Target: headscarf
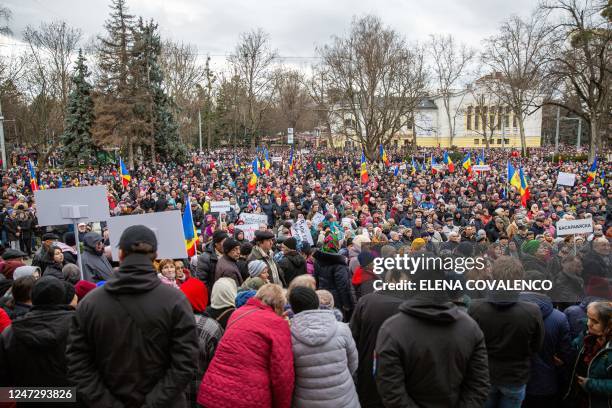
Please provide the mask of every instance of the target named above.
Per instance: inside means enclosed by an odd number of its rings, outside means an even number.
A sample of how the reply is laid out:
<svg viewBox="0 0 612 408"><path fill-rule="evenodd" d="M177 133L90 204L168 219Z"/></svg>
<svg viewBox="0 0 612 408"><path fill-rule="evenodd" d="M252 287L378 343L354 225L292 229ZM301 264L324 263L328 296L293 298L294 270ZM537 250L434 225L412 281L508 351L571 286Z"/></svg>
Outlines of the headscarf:
<svg viewBox="0 0 612 408"><path fill-rule="evenodd" d="M193 310L197 312L202 312L206 309L207 297L206 288L203 282L198 279L188 279L180 286L180 290L185 294L191 305Z"/></svg>
<svg viewBox="0 0 612 408"><path fill-rule="evenodd" d="M532 255L536 254L535 253L539 248L541 243L537 240L531 240L523 243L521 247L522 252Z"/></svg>
<svg viewBox="0 0 612 408"><path fill-rule="evenodd" d="M235 307L235 300L237 293L237 289L236 282L231 278L224 277L216 281L213 286L211 296L211 307L215 309L223 309L229 307Z"/></svg>
<svg viewBox="0 0 612 408"><path fill-rule="evenodd" d="M338 240L337 239L334 234L330 233L325 236L323 244L322 251L328 253L337 253L339 248Z"/></svg>

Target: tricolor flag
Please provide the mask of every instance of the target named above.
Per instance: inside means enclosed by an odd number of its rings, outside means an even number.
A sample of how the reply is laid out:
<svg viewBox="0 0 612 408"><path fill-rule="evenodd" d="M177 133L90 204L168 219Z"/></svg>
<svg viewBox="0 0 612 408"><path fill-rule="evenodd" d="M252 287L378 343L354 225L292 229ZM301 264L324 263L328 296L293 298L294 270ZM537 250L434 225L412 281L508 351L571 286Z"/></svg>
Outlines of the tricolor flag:
<svg viewBox="0 0 612 408"><path fill-rule="evenodd" d="M522 167L519 168L520 185L521 205L522 203L523 207L527 207L527 201L528 201L530 197L530 193L528 184L526 179L524 175Z"/></svg>
<svg viewBox="0 0 612 408"><path fill-rule="evenodd" d="M431 168L432 174L436 174L437 173L437 169L434 167L437 166L437 163L432 154L430 159L431 163Z"/></svg>
<svg viewBox="0 0 612 408"><path fill-rule="evenodd" d="M450 173L453 173L455 169L454 166L454 164L446 151L445 150L443 157L443 161L447 166Z"/></svg>
<svg viewBox="0 0 612 408"><path fill-rule="evenodd" d="M198 238L194 222L191 207L190 198L188 195L183 216L182 221L184 236L187 253L189 258L197 254L197 244Z"/></svg>
<svg viewBox="0 0 612 408"><path fill-rule="evenodd" d="M415 162L414 157L412 157L411 170L410 175L413 176L417 173L417 167Z"/></svg>
<svg viewBox="0 0 612 408"><path fill-rule="evenodd" d="M519 192L521 188L521 182L519 174L515 169L512 164L508 161L507 166L507 182L511 185L517 188Z"/></svg>
<svg viewBox="0 0 612 408"><path fill-rule="evenodd" d="M366 163L366 158L364 152L362 152L361 161L360 177L362 185L363 184L367 184L369 179L368 176L367 168Z"/></svg>
<svg viewBox="0 0 612 408"><path fill-rule="evenodd" d="M605 171L603 168L600 173L600 183L603 188L605 185L606 180L605 179Z"/></svg>
<svg viewBox="0 0 612 408"><path fill-rule="evenodd" d="M486 163L485 159L485 155L484 148L483 148L481 153L482 154L478 156L477 161L477 165L485 165Z"/></svg>
<svg viewBox="0 0 612 408"><path fill-rule="evenodd" d="M28 160L28 167L30 174L30 181L31 191L35 191L39 190L36 174L33 164L31 160Z"/></svg>
<svg viewBox="0 0 612 408"><path fill-rule="evenodd" d="M464 158L462 163L462 167L466 170L469 176L471 176L472 172L471 158L471 154L469 151L466 156Z"/></svg>
<svg viewBox="0 0 612 408"><path fill-rule="evenodd" d="M131 177L127 168L124 163L120 156L119 161L119 172L121 179L122 184L124 188L126 188L131 180Z"/></svg>
<svg viewBox="0 0 612 408"><path fill-rule="evenodd" d="M396 164L394 168L394 176L397 177L399 173L399 164Z"/></svg>
<svg viewBox="0 0 612 408"><path fill-rule="evenodd" d="M586 179L587 184L592 182L595 179L597 171L597 159L596 156L587 174L587 181Z"/></svg>
<svg viewBox="0 0 612 408"><path fill-rule="evenodd" d="M248 183L248 189L247 187L248 194L252 194L255 190L257 185L258 177L260 176L259 169L259 161L256 157L252 164L252 174L251 178Z"/></svg>
<svg viewBox="0 0 612 408"><path fill-rule="evenodd" d="M269 160L269 156L267 148L265 148L264 151L264 156L265 156L263 164L264 164L264 170L266 174L269 174L269 170L271 165Z"/></svg>
<svg viewBox="0 0 612 408"><path fill-rule="evenodd" d="M289 162L289 175L290 177L293 176L294 167L293 162L293 158L294 150L293 145L292 145L290 153Z"/></svg>
<svg viewBox="0 0 612 408"><path fill-rule="evenodd" d="M390 162L388 158L387 154L381 143L380 145L380 155L383 162L384 162L386 166L390 166Z"/></svg>

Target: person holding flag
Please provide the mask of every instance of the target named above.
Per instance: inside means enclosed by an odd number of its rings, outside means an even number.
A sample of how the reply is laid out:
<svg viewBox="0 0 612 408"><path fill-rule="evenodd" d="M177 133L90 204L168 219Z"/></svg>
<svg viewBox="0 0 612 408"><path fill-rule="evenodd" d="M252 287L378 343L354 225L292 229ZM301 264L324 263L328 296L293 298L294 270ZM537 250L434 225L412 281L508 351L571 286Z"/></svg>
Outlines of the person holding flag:
<svg viewBox="0 0 612 408"><path fill-rule="evenodd" d="M264 166L264 170L266 175L269 175L269 170L271 165L269 159L268 149L266 148L264 148L264 163L263 161Z"/></svg>
<svg viewBox="0 0 612 408"><path fill-rule="evenodd" d="M188 257L190 258L197 254L197 247L198 237L194 222L190 199L188 195L185 206L185 209L182 220L183 229L186 248Z"/></svg>
<svg viewBox="0 0 612 408"><path fill-rule="evenodd" d="M468 177L468 178L472 178L472 171L471 158L471 154L472 153L468 152L465 157L462 163L463 168L467 171Z"/></svg>
<svg viewBox="0 0 612 408"><path fill-rule="evenodd" d="M597 157L595 157L593 162L587 174L587 178L586 182L587 184L591 183L595 179L597 172Z"/></svg>
<svg viewBox="0 0 612 408"><path fill-rule="evenodd" d="M380 144L380 155L382 160L387 167L390 166L390 161L384 148L382 144Z"/></svg>
<svg viewBox="0 0 612 408"><path fill-rule="evenodd" d="M431 167L432 174L436 174L437 172L437 168L436 170L437 163L433 155L433 153L430 157Z"/></svg>
<svg viewBox="0 0 612 408"><path fill-rule="evenodd" d="M30 185L32 192L39 190L36 174L33 164L31 160L28 160L28 167L30 174Z"/></svg>
<svg viewBox="0 0 612 408"><path fill-rule="evenodd" d="M252 174L251 178L248 183L248 186L247 191L249 195L255 192L257 184L258 178L260 176L259 169L259 161L257 157L256 157L253 162L252 167Z"/></svg>
<svg viewBox="0 0 612 408"><path fill-rule="evenodd" d="M529 186L527 182L526 178L523 172L523 168L521 166L519 169L520 187L521 203L523 207L527 207L527 201L529 200L530 196Z"/></svg>
<svg viewBox="0 0 612 408"><path fill-rule="evenodd" d="M507 184L509 184L515 187L516 187L517 191L520 191L521 187L521 182L519 174L510 162L508 160L507 165Z"/></svg>
<svg viewBox="0 0 612 408"><path fill-rule="evenodd" d="M443 157L443 161L447 166L450 173L454 173L455 167L454 169L454 164L452 160L446 151L445 150Z"/></svg>
<svg viewBox="0 0 612 408"><path fill-rule="evenodd" d="M293 145L292 145L290 153L289 162L289 176L292 177L293 175L294 168L293 163L293 159L294 149Z"/></svg>
<svg viewBox="0 0 612 408"><path fill-rule="evenodd" d="M128 186L131 180L131 176L127 168L121 158L120 156L119 158L119 172L121 180L122 186L123 184L124 190Z"/></svg>
<svg viewBox="0 0 612 408"><path fill-rule="evenodd" d="M417 173L417 167L415 162L414 157L412 157L411 170L411 171L410 175L413 176Z"/></svg>
<svg viewBox="0 0 612 408"><path fill-rule="evenodd" d="M365 154L362 150L361 163L360 175L361 183L363 184L367 184L369 180L366 163L366 159Z"/></svg>

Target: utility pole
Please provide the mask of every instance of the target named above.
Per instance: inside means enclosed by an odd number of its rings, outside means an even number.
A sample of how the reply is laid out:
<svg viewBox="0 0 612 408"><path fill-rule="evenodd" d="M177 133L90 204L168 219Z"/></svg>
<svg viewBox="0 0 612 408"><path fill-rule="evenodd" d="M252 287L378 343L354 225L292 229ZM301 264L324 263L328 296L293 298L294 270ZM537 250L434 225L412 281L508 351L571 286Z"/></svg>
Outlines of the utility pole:
<svg viewBox="0 0 612 408"><path fill-rule="evenodd" d="M557 107L556 124L555 143L555 154L557 154L559 150L559 136L560 116L560 107Z"/></svg>
<svg viewBox="0 0 612 408"><path fill-rule="evenodd" d="M0 144L1 154L2 164L2 168L5 172L7 170L6 153L5 145L4 126L4 119L3 115L1 111L1 105L0 107Z"/></svg>
<svg viewBox="0 0 612 408"><path fill-rule="evenodd" d="M201 109L198 109L198 121L199 139L199 151L202 152L202 137L201 118Z"/></svg>

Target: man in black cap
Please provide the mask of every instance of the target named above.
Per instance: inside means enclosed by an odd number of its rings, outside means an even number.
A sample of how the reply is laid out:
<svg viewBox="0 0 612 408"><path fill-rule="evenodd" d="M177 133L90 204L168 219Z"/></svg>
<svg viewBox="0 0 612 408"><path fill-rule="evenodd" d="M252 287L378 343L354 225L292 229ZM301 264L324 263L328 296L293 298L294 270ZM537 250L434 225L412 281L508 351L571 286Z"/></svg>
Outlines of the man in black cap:
<svg viewBox="0 0 612 408"><path fill-rule="evenodd" d="M226 238L228 238L228 233L218 230L213 233L211 241L206 245L202 254L198 255L196 270L196 276L207 285L210 294L214 283L216 267L218 260L223 254L223 243Z"/></svg>
<svg viewBox="0 0 612 408"><path fill-rule="evenodd" d="M48 265L48 262L44 260L49 259L47 254L49 250L59 238L56 234L50 233L45 233L42 237L42 245L40 249L36 252L33 258L31 265L39 267L41 271L44 271Z"/></svg>
<svg viewBox="0 0 612 408"><path fill-rule="evenodd" d="M23 266L25 266L24 259L27 255L23 252L19 250L13 249L6 249L2 255L2 260L5 261L0 264L0 273L8 279L13 279L13 274L16 268Z"/></svg>
<svg viewBox="0 0 612 408"><path fill-rule="evenodd" d="M223 256L219 258L215 271L215 282L222 277L228 277L235 280L237 287L241 286L243 281L237 262L240 256L240 243L236 240L232 238L226 238L223 243Z"/></svg>
<svg viewBox="0 0 612 408"><path fill-rule="evenodd" d="M184 392L196 369L198 345L194 318L190 304L182 292L161 283L152 262L157 256L157 240L153 231L142 225L128 227L123 233L119 242L120 269L102 287L92 291L79 304L71 326L69 345L67 351L69 378L76 386L78 399L88 406L125 407L146 406L186 407Z"/></svg>
<svg viewBox="0 0 612 408"><path fill-rule="evenodd" d="M295 277L307 273L306 268L306 260L297 250L297 240L293 237L289 237L281 244L281 250L283 253L282 259L278 261L278 265L282 271L287 284L288 286Z"/></svg>
<svg viewBox="0 0 612 408"><path fill-rule="evenodd" d="M11 325L0 335L0 384L19 387L36 386L65 387L70 386L67 376L67 367L65 353L70 325L76 303L73 288L70 297L65 282L51 276L45 276L36 281L31 292L32 307L28 313L21 318L14 320ZM68 305L73 302L72 306Z"/></svg>
<svg viewBox="0 0 612 408"><path fill-rule="evenodd" d="M273 257L272 249L274 242L274 233L267 231L255 231L255 236L253 241L254 246L247 260L249 262L253 260L261 260L266 263L270 270L271 283L279 284L287 288L287 283L282 271L274 260Z"/></svg>

